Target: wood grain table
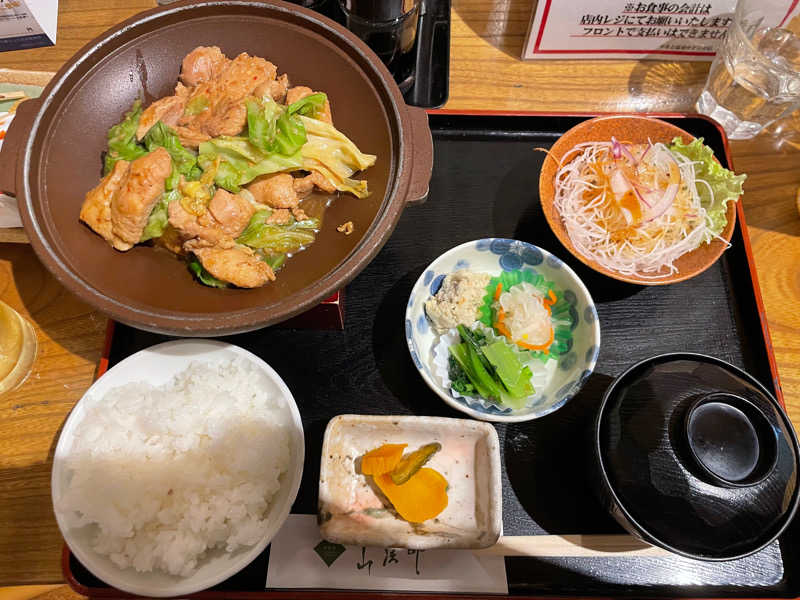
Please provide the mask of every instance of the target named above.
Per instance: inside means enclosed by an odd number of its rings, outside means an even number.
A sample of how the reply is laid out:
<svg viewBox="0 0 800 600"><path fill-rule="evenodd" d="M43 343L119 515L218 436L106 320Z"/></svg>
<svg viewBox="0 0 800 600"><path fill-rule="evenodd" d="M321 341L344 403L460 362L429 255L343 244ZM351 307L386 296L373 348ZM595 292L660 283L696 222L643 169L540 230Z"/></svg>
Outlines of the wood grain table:
<svg viewBox="0 0 800 600"><path fill-rule="evenodd" d="M0 297L36 324L40 348L33 375L22 387L0 400L0 585L61 582L59 559L62 543L51 511L49 479L53 448L67 413L91 383L102 349L106 319L66 291L44 270L27 244L0 244ZM453 0L450 97L447 108L472 109L558 111L690 112L705 79L709 63L699 62L599 61L562 61L523 62L518 60L533 6L531 0ZM796 426L800 426L800 224L794 198L800 184L800 117L794 115L752 141L731 143L735 169L748 173L743 202L787 408ZM61 0L57 45L53 47L0 54L0 68L55 71L85 43L115 23L155 4L155 0Z"/></svg>

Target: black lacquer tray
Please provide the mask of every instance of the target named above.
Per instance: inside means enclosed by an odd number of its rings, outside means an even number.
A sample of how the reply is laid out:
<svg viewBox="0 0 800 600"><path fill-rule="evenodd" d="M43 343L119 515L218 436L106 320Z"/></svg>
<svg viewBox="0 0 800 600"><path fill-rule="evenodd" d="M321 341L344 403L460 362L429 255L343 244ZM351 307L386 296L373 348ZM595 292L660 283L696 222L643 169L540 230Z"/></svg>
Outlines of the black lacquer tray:
<svg viewBox="0 0 800 600"><path fill-rule="evenodd" d="M550 231L538 202L538 176L545 154L533 148L547 148L566 130L589 116L462 114L439 112L429 116L436 150L429 200L423 205L407 209L391 239L373 262L348 286L344 331L268 329L228 338L264 358L284 378L300 407L306 435L306 461L302 484L293 513L316 513L321 438L329 418L341 413L465 416L449 408L428 389L411 362L403 333L404 310L414 281L436 256L465 241L486 237L516 238L539 245L565 260L585 282L597 304L603 339L597 368L581 392L559 411L529 423L496 425L503 455L503 521L505 535L567 534L615 534L624 532L602 509L587 481L589 450L588 428L609 382L631 364L654 354L682 351L707 353L745 369L781 398L741 211L730 249L708 270L690 281L666 286L643 287L619 282L594 273L567 253ZM509 595L548 597L800 597L800 522L795 522L778 541L749 558L710 564L678 557L554 558L506 557ZM197 597L373 598L376 592L264 590L269 549L238 575ZM671 115L664 118L707 142L723 165L729 162L725 137L715 123L702 117ZM108 364L167 338L116 324L109 346ZM125 596L94 578L65 549L64 574L76 590L90 596ZM427 598L434 594L404 594Z"/></svg>

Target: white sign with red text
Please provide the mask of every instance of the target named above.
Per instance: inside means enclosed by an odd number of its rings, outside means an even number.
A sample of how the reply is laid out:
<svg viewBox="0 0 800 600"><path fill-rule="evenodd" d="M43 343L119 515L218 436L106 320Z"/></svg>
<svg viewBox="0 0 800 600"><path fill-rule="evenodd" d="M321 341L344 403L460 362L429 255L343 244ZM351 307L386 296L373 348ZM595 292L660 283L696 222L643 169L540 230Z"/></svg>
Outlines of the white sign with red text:
<svg viewBox="0 0 800 600"><path fill-rule="evenodd" d="M712 60L718 44L725 38L737 0L659 1L605 0L601 2L589 0L539 0L531 23L523 53L522 59L565 58L641 58L667 60ZM788 11L793 0L787 0Z"/></svg>

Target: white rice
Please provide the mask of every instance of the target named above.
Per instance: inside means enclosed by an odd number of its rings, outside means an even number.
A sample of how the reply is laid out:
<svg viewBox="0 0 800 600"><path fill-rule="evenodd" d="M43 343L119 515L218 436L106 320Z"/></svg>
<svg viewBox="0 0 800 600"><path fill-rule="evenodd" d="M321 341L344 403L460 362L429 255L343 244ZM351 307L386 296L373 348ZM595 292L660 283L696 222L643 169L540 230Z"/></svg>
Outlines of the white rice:
<svg viewBox="0 0 800 600"><path fill-rule="evenodd" d="M206 552L216 547L228 552L257 543L265 534L269 504L282 483L279 478L289 468L289 412L279 401L277 389L249 361L230 362L218 365L193 363L168 384L157 388L143 382L114 389L92 407L77 428L66 466L71 470L71 479L58 503L58 509L69 514L70 527L92 526L97 530L90 543L96 552L106 555L121 568L132 567L138 571L160 570L185 577L193 572Z"/></svg>

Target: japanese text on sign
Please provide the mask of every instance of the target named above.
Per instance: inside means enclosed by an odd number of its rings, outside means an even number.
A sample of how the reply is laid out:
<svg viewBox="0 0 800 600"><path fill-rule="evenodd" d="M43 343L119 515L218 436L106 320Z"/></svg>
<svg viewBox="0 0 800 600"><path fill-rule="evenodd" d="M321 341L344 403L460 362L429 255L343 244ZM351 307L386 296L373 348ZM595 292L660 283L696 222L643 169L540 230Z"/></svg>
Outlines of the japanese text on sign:
<svg viewBox="0 0 800 600"><path fill-rule="evenodd" d="M602 9L598 10L598 3L587 0L580 2L564 0L539 0L522 58L650 58L711 59L719 43L725 38L736 0L720 0L704 2L633 2L621 0L610 0L602 3Z"/></svg>

